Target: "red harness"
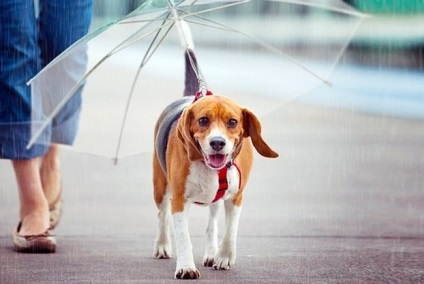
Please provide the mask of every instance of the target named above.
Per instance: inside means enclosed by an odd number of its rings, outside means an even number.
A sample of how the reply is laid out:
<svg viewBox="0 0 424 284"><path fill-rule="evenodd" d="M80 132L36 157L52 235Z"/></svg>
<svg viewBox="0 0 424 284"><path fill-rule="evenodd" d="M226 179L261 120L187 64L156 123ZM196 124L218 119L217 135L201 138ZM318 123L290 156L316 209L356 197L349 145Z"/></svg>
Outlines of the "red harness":
<svg viewBox="0 0 424 284"><path fill-rule="evenodd" d="M214 203L223 198L227 189L228 189L228 184L227 173L229 168L234 165L238 172L239 176L239 189L241 186L241 173L240 169L237 164L233 162L229 162L225 167L218 171L218 179L219 187L215 196L211 203ZM200 205L204 205L204 203L200 202L193 202L196 204Z"/></svg>
<svg viewBox="0 0 424 284"><path fill-rule="evenodd" d="M205 90L205 95L201 90L199 91L195 94L195 95L194 99L192 103L196 102L199 99L204 96L210 96L214 94L209 90Z"/></svg>

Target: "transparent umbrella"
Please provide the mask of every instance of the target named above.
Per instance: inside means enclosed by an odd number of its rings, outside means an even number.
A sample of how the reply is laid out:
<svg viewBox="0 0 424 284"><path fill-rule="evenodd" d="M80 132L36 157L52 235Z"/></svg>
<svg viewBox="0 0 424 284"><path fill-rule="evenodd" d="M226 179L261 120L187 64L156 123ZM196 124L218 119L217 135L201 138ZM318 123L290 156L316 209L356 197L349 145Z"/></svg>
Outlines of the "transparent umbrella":
<svg viewBox="0 0 424 284"><path fill-rule="evenodd" d="M279 0L223 1L204 0L178 1L165 0L161 1L147 1L133 12L119 20L97 29L76 43L57 58L30 81L33 93L32 128L32 138L28 146L46 141L41 138L44 130L80 86L84 85L83 102L78 134L73 148L79 151L107 157L113 160L152 151L154 122L164 106L182 95L184 64L183 52L187 47L187 29L181 29L182 22L188 25L194 40L199 67L198 76L211 90L231 97L234 93L254 95L259 101L263 97L272 97L280 104L291 101L321 85L332 86L327 80L365 16L339 0L314 1L310 0ZM74 77L64 83L61 79L60 70L72 67L76 57L88 49L89 61L86 70L77 70Z"/></svg>

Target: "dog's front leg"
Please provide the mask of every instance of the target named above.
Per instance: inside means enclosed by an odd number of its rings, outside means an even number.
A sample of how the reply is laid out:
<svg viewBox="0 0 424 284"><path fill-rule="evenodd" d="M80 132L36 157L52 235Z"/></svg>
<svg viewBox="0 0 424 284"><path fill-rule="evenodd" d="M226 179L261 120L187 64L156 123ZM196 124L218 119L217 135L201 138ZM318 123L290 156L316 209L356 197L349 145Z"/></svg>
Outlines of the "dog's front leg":
<svg viewBox="0 0 424 284"><path fill-rule="evenodd" d="M230 269L231 266L234 265L236 258L236 243L238 227L239 219L241 212L242 206L240 205L238 206L233 203L233 200L225 200L225 205L226 231L219 245L218 252L215 258L215 262L213 266L216 269L225 270Z"/></svg>
<svg viewBox="0 0 424 284"><path fill-rule="evenodd" d="M178 279L196 279L200 278L200 272L196 268L194 262L192 250L192 245L189 234L188 219L188 213L190 204L185 202L183 211L177 212L172 213L173 221L174 235L176 243L177 263L176 269L174 277Z"/></svg>

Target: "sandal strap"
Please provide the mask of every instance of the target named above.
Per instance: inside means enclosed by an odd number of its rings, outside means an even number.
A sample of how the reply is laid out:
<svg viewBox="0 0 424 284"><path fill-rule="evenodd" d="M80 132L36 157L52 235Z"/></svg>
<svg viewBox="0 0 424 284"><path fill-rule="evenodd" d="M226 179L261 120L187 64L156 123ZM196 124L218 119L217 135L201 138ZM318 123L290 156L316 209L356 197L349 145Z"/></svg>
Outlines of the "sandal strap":
<svg viewBox="0 0 424 284"><path fill-rule="evenodd" d="M22 226L22 220L18 225L16 231L17 235L24 238L28 241L30 241L38 238L45 237L54 237L54 234L50 227L44 233L33 235L28 235L22 236L24 235L19 235L19 232Z"/></svg>
<svg viewBox="0 0 424 284"><path fill-rule="evenodd" d="M21 237L24 237L27 241L31 241L39 238L50 237L54 237L54 236L53 232L49 229L44 232L45 233L35 235L23 236Z"/></svg>

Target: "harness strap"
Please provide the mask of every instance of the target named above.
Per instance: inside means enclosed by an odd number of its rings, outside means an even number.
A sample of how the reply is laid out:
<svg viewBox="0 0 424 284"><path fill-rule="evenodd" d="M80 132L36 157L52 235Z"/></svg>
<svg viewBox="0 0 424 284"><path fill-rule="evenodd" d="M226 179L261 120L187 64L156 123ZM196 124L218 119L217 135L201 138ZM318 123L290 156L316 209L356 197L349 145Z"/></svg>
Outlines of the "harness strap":
<svg viewBox="0 0 424 284"><path fill-rule="evenodd" d="M240 169L237 165L237 164L233 162L229 162L224 168L218 171L218 178L219 186L215 197L212 201L211 203L214 203L223 198L227 189L228 189L228 184L227 173L229 168L234 165L238 172L239 176L239 189L241 186L241 173ZM196 204L200 205L204 205L204 203L200 202L193 202Z"/></svg>
<svg viewBox="0 0 424 284"><path fill-rule="evenodd" d="M214 94L209 90L205 89L203 89L201 88L195 95L195 96L192 103L196 102L199 99L205 96L210 96Z"/></svg>

